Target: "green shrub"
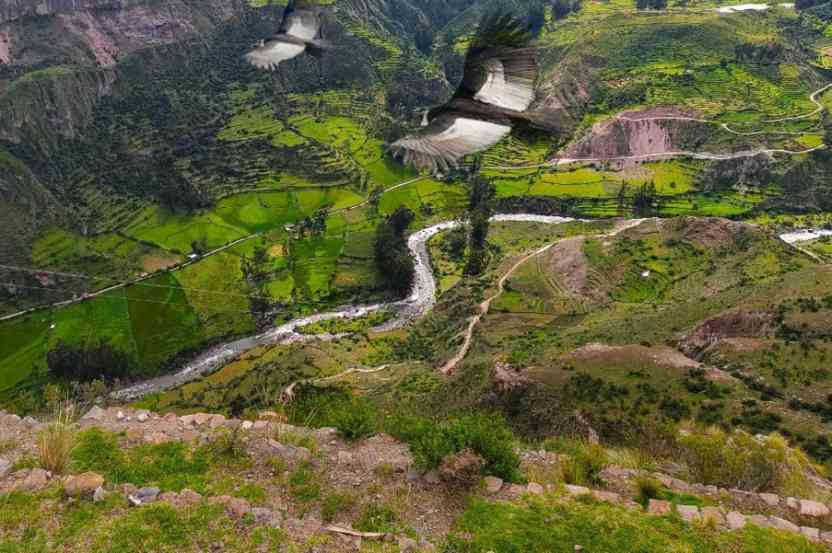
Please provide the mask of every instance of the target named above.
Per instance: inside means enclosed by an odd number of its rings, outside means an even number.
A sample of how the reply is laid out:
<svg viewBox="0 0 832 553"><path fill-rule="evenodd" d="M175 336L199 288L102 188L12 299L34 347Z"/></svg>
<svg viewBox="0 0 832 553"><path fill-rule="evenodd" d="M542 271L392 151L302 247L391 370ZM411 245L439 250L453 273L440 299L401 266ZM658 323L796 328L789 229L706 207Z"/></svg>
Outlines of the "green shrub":
<svg viewBox="0 0 832 553"><path fill-rule="evenodd" d="M386 505L373 503L366 506L358 520L354 526L357 530L365 532L386 532L391 533L399 530L399 518L397 514L393 509Z"/></svg>
<svg viewBox="0 0 832 553"><path fill-rule="evenodd" d="M226 428L221 428L212 433L208 441L202 448L205 454L209 456L216 462L232 463L236 463L244 461L248 459L248 454L240 427L236 427L232 429Z"/></svg>
<svg viewBox="0 0 832 553"><path fill-rule="evenodd" d="M408 443L417 463L426 468L437 468L446 457L469 448L485 460L484 473L494 475L510 481L520 480L519 464L514 435L502 417L498 415L470 414L449 419L438 423L425 418L415 417L398 417L391 422L388 431L399 439Z"/></svg>
<svg viewBox="0 0 832 553"><path fill-rule="evenodd" d="M335 427L347 440L358 440L373 434L376 430L377 424L377 418L375 409L369 401L363 398L353 396L347 391L335 388L317 388L309 386L304 386L298 391L289 414L289 419L292 424L315 427Z"/></svg>
<svg viewBox="0 0 832 553"><path fill-rule="evenodd" d="M568 455L562 462L563 479L567 484L580 485L600 485L600 473L609 463L607 452L600 444L580 440L561 437L547 439L542 445L543 449Z"/></svg>
<svg viewBox="0 0 832 553"><path fill-rule="evenodd" d="M657 479L646 477L639 477L636 482L638 493L636 501L646 507L650 499L658 499L662 491L662 485Z"/></svg>
<svg viewBox="0 0 832 553"><path fill-rule="evenodd" d="M728 488L738 488L746 490L779 492L788 495L804 496L810 495L811 489L807 474L813 467L804 453L790 447L784 438L775 434L760 439L740 430L729 433L717 428L710 428L705 430L697 429L685 432L678 440L681 456L696 481Z"/></svg>
<svg viewBox="0 0 832 553"><path fill-rule="evenodd" d="M321 515L324 522L332 522L338 514L351 510L355 503L355 497L350 494L336 492L325 496L322 502L321 509Z"/></svg>

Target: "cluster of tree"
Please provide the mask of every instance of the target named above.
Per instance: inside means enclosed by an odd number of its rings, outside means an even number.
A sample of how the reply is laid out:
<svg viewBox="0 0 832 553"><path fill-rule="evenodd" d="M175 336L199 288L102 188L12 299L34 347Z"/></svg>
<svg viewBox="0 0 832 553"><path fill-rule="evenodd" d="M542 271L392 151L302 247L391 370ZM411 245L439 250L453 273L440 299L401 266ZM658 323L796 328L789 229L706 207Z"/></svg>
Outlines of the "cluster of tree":
<svg viewBox="0 0 832 553"><path fill-rule="evenodd" d="M657 193L654 181L640 185L633 197L633 211L638 216L655 214L658 210Z"/></svg>
<svg viewBox="0 0 832 553"><path fill-rule="evenodd" d="M564 18L571 13L577 13L582 7L582 0L552 0L551 5L553 18L557 20Z"/></svg>
<svg viewBox="0 0 832 553"><path fill-rule="evenodd" d="M407 229L415 217L413 212L405 207L400 207L384 221L377 225L374 246L374 256L377 268L389 288L401 295L407 294L412 286L415 274L415 264L407 246L406 233Z"/></svg>
<svg viewBox="0 0 832 553"><path fill-rule="evenodd" d="M795 0L795 9L799 11L815 7L829 2L829 0Z"/></svg>
<svg viewBox="0 0 832 553"><path fill-rule="evenodd" d="M304 236L308 233L312 236L318 236L323 234L326 230L326 222L328 215L328 209L319 209L313 216L304 218L299 224L299 231L302 236Z"/></svg>
<svg viewBox="0 0 832 553"><path fill-rule="evenodd" d="M737 62L745 62L759 64L772 64L777 62L784 52L784 48L782 44L775 42L769 42L764 44L741 43L735 46L735 58Z"/></svg>
<svg viewBox="0 0 832 553"><path fill-rule="evenodd" d="M662 10L666 9L668 4L667 0L636 0L636 8L639 10L645 10L649 9L656 10Z"/></svg>
<svg viewBox="0 0 832 553"><path fill-rule="evenodd" d="M490 224L489 221L493 213L493 205L496 191L492 183L483 177L475 176L470 181L469 204L469 252L465 270L466 274L477 275L483 271L487 263L487 237Z"/></svg>
<svg viewBox="0 0 832 553"><path fill-rule="evenodd" d="M60 342L47 353L47 364L49 372L53 377L59 380L88 382L97 379L108 381L130 377L131 363L127 354L104 342L82 344L78 345Z"/></svg>

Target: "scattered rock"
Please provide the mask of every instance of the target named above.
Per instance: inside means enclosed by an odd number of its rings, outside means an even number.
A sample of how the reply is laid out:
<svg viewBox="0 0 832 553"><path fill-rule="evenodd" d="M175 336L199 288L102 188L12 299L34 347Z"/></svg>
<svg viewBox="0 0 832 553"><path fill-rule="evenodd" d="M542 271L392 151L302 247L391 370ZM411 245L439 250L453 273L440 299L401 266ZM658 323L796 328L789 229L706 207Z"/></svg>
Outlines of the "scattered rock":
<svg viewBox="0 0 832 553"><path fill-rule="evenodd" d="M807 538L812 541L820 541L820 533L819 529L811 527L802 526L799 531Z"/></svg>
<svg viewBox="0 0 832 553"><path fill-rule="evenodd" d="M193 505L198 503L202 500L202 496L199 493L187 488L184 489L179 492L179 499L183 504L188 505Z"/></svg>
<svg viewBox="0 0 832 553"><path fill-rule="evenodd" d="M399 549L401 553L412 553L418 550L419 546L417 541L405 536L401 536L403 537L399 537L398 542Z"/></svg>
<svg viewBox="0 0 832 553"><path fill-rule="evenodd" d="M208 499L208 503L223 505L228 513L235 518L241 518L250 512L251 508L249 502L243 499L224 495L220 496L212 497Z"/></svg>
<svg viewBox="0 0 832 553"><path fill-rule="evenodd" d="M76 498L83 497L92 497L95 493L97 489L103 487L104 483L104 478L100 475L94 472L88 472L78 475L71 475L66 478L64 482L64 491L67 496Z"/></svg>
<svg viewBox="0 0 832 553"><path fill-rule="evenodd" d="M158 495L160 496L156 499L160 502L167 503L171 505L178 506L180 503L180 498L178 493L172 492L165 492Z"/></svg>
<svg viewBox="0 0 832 553"><path fill-rule="evenodd" d="M564 486L568 494L575 496L584 495L589 495L591 492L587 487L565 484Z"/></svg>
<svg viewBox="0 0 832 553"><path fill-rule="evenodd" d="M108 492L105 491L103 487L98 487L93 494L93 502L98 503L104 501L108 495Z"/></svg>
<svg viewBox="0 0 832 553"><path fill-rule="evenodd" d="M539 484L534 482L530 482L527 486L527 492L531 494L538 495L542 495L544 492L544 487Z"/></svg>
<svg viewBox="0 0 832 553"><path fill-rule="evenodd" d="M244 430L250 430L254 425L253 421L246 420L241 423L241 428Z"/></svg>
<svg viewBox="0 0 832 553"><path fill-rule="evenodd" d="M620 494L613 492L598 490L593 490L592 494L597 500L610 503L618 503L622 500Z"/></svg>
<svg viewBox="0 0 832 553"><path fill-rule="evenodd" d="M769 520L770 520L771 525L775 528L795 533L800 533L800 527L793 523L787 520L775 516L771 516Z"/></svg>
<svg viewBox="0 0 832 553"><path fill-rule="evenodd" d="M491 494L498 493L502 489L503 485L503 480L497 477L493 476L487 476L484 478L484 482L486 489L486 491Z"/></svg>
<svg viewBox="0 0 832 553"><path fill-rule="evenodd" d="M41 468L32 468L23 480L21 487L26 490L37 490L46 487L51 477L51 473Z"/></svg>
<svg viewBox="0 0 832 553"><path fill-rule="evenodd" d="M146 422L150 417L150 415L146 412L141 412L137 417L137 421L140 422Z"/></svg>
<svg viewBox="0 0 832 553"><path fill-rule="evenodd" d="M694 505L677 505L677 511L681 518L687 522L693 522L699 520L700 516L699 508Z"/></svg>
<svg viewBox="0 0 832 553"><path fill-rule="evenodd" d="M729 529L734 530L741 529L745 527L746 523L746 518L743 514L733 511L727 514L726 518L726 522Z"/></svg>
<svg viewBox="0 0 832 553"><path fill-rule="evenodd" d="M821 541L828 543L832 543L832 531L825 531L820 534L820 537Z"/></svg>
<svg viewBox="0 0 832 553"><path fill-rule="evenodd" d="M763 515L755 514L750 516L746 517L747 522L763 528L769 527L773 527L773 525L769 518Z"/></svg>
<svg viewBox="0 0 832 553"><path fill-rule="evenodd" d="M98 406L93 406L88 412L81 417L81 420L99 420L103 419L106 415L106 411Z"/></svg>
<svg viewBox="0 0 832 553"><path fill-rule="evenodd" d="M262 420L270 420L279 421L281 417L275 412L271 411L263 411L258 414L258 418Z"/></svg>
<svg viewBox="0 0 832 553"><path fill-rule="evenodd" d="M137 490L134 495L142 503L150 503L156 501L160 493L160 489L157 487L144 487Z"/></svg>
<svg viewBox="0 0 832 553"><path fill-rule="evenodd" d="M648 505L648 512L649 514L662 516L671 514L672 510L672 504L668 501L654 499L650 499Z"/></svg>
<svg viewBox="0 0 832 553"><path fill-rule="evenodd" d="M254 517L256 523L273 528L279 528L280 526L281 518L279 514L269 509L256 507L251 509L251 513Z"/></svg>
<svg viewBox="0 0 832 553"><path fill-rule="evenodd" d="M13 466L12 462L4 458L0 458L0 478L4 478L10 473Z"/></svg>
<svg viewBox="0 0 832 553"><path fill-rule="evenodd" d="M169 442L173 440L172 437L162 432L152 432L148 434L144 435L144 441L150 444L157 445Z"/></svg>
<svg viewBox="0 0 832 553"><path fill-rule="evenodd" d="M779 505L780 499L779 495L768 493L760 493L759 496L767 505L775 507Z"/></svg>
<svg viewBox="0 0 832 553"><path fill-rule="evenodd" d="M429 471L424 474L423 478L427 483L432 484L436 484L440 483L440 476L438 471L434 469Z"/></svg>
<svg viewBox="0 0 832 553"><path fill-rule="evenodd" d="M799 510L801 515L813 517L824 517L830 514L830 509L822 503L815 501L805 499L801 499L799 502L800 508Z"/></svg>
<svg viewBox="0 0 832 553"><path fill-rule="evenodd" d="M799 510L800 508L800 503L796 498L792 497L787 497L786 500L786 506L791 509L795 510Z"/></svg>
<svg viewBox="0 0 832 553"><path fill-rule="evenodd" d="M353 462L353 456L351 452L340 450L342 451L338 451L337 460L338 464L343 465L351 465Z"/></svg>

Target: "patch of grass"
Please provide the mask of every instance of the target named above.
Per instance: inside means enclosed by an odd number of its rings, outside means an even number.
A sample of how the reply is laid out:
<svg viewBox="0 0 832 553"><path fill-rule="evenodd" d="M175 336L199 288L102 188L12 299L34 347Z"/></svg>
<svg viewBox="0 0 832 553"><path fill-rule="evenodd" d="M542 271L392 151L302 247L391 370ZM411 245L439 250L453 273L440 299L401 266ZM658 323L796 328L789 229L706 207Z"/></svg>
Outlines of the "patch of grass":
<svg viewBox="0 0 832 553"><path fill-rule="evenodd" d="M79 435L78 444L73 452L72 461L73 468L79 472L93 471L103 475L108 482L117 483L131 483L137 486L157 485L164 491L179 491L185 487L200 491L205 490L210 464L203 452L189 450L185 444L177 442L149 445L142 445L128 449L123 449L118 445L117 436L94 428L83 432Z"/></svg>
<svg viewBox="0 0 832 553"><path fill-rule="evenodd" d="M449 553L478 553L486 551L497 553L549 553L555 551L572 551L575 544L580 544L584 550L596 553L637 553L667 551L681 551L701 553L732 553L738 551L757 553L776 551L795 553L819 553L825 546L811 543L802 536L765 529L750 525L740 531L724 532L698 525L689 525L680 520L667 517L653 517L641 512L598 502L560 502L545 498L529 498L526 504L487 501L476 499L456 523L445 550Z"/></svg>
<svg viewBox="0 0 832 553"><path fill-rule="evenodd" d="M304 463L291 472L288 478L287 484L290 495L297 501L301 503L310 503L318 500L321 495L321 489L318 476L312 469L310 464Z"/></svg>
<svg viewBox="0 0 832 553"><path fill-rule="evenodd" d="M356 500L355 496L349 493L335 492L326 495L322 501L321 510L321 515L324 522L332 522L340 515L351 510L355 506Z"/></svg>
<svg viewBox="0 0 832 553"><path fill-rule="evenodd" d="M373 503L366 505L354 526L357 530L367 532L378 532L391 533L397 531L400 527L400 520L398 515L390 506L383 504Z"/></svg>

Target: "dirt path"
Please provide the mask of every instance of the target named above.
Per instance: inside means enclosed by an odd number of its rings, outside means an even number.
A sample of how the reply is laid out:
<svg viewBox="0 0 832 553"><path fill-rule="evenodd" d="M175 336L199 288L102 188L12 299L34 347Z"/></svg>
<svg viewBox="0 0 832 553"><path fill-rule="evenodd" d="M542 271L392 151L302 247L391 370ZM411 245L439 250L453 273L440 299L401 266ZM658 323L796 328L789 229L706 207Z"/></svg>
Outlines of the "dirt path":
<svg viewBox="0 0 832 553"><path fill-rule="evenodd" d="M441 367L441 372L446 375L451 373L466 356L472 343L474 329L488 312L493 301L500 297L504 291L505 283L527 261L544 253L560 242L575 237L571 237L558 240L524 256L510 267L497 282L497 290L479 305L479 313L469 318L462 345L456 354ZM619 222L612 231L599 235L599 237L612 237L628 229L639 225L648 219L634 219Z"/></svg>
<svg viewBox="0 0 832 553"><path fill-rule="evenodd" d="M694 159L711 160L717 161L752 157L762 154L802 155L825 148L824 144L815 147L797 151L772 148L763 148L725 154L705 152L677 151L627 156L592 158L555 158L542 163L518 166L486 166L485 170L515 170L534 169L578 163L587 163L617 161L670 159L677 157L689 157ZM678 115L643 117L630 117L619 113L615 118L626 122L651 121L687 121L713 125L717 125L725 131L738 136L777 135L799 136L806 133L794 131L742 131L733 129L727 124L712 120ZM809 95L809 100L817 107L813 111L799 115L767 120L763 120L762 123L774 123L807 119L824 111L825 107L817 98L832 87L831 83L816 90Z"/></svg>
<svg viewBox="0 0 832 553"><path fill-rule="evenodd" d="M138 284L157 277L159 273L152 273L147 275L121 282L93 292L84 293L78 297L38 306L6 315L0 317L0 322L10 320L39 311L63 307L86 301L116 290ZM180 271L205 259L223 252L240 244L262 236L265 232L258 232L240 238L207 252L197 258L187 260L167 268L165 272L171 273ZM12 266L0 265L0 268L23 271L35 274L50 274L58 276L70 276L91 279L88 275L74 274ZM419 176L397 184L385 189L382 194L387 193L424 179L425 177ZM369 198L359 203L331 211L334 214L349 211L363 207L369 204L371 200Z"/></svg>

